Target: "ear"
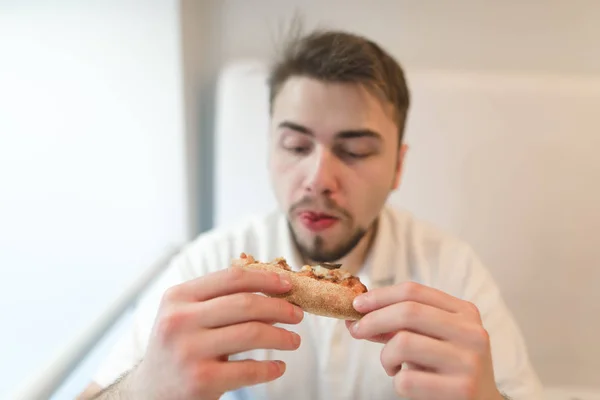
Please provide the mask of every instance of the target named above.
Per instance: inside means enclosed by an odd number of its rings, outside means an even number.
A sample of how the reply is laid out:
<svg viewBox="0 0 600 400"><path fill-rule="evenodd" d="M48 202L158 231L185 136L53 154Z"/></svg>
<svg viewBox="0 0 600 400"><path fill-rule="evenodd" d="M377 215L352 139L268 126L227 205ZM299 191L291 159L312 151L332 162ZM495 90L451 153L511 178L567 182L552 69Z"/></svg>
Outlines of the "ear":
<svg viewBox="0 0 600 400"><path fill-rule="evenodd" d="M392 188L392 190L396 190L399 186L401 181L405 157L408 150L408 145L402 144L398 150L397 162L395 176Z"/></svg>

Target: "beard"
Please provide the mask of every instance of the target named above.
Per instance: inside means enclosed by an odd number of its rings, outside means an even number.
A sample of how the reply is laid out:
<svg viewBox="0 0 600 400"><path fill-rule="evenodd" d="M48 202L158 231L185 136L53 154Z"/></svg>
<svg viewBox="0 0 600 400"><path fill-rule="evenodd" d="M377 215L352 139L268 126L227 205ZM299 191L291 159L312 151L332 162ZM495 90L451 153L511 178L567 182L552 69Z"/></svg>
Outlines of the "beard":
<svg viewBox="0 0 600 400"><path fill-rule="evenodd" d="M288 219L288 227L293 241L301 256L306 260L310 260L317 263L330 263L338 260L344 257L354 249L369 230L361 227L355 229L351 235L345 240L338 243L333 246L329 247L322 235L317 235L305 242L299 239L290 221Z"/></svg>
<svg viewBox="0 0 600 400"><path fill-rule="evenodd" d="M331 238L327 240L326 236L317 234L306 238L302 238L294 227L292 221L295 211L303 207L310 208L316 208L324 210L340 218L338 223L345 224L349 227L355 226L353 215L347 210L335 203L330 197L324 196L306 196L291 206L288 212L288 228L292 239L301 256L306 260L310 260L317 263L333 262L342 258L352 251L359 243L369 230L371 224L366 227L359 226L355 228L336 242L336 238Z"/></svg>

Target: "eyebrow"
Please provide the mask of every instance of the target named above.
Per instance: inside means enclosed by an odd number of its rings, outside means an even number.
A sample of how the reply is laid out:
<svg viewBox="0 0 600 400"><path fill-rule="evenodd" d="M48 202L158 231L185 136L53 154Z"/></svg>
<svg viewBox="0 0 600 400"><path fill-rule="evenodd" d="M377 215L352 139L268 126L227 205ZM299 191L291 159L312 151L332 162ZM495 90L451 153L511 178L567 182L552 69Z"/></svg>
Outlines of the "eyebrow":
<svg viewBox="0 0 600 400"><path fill-rule="evenodd" d="M344 139L367 137L375 138L381 141L382 137L378 132L368 129L357 129L355 130L347 130L341 131L336 134L336 137ZM314 136L314 132L306 127L290 121L282 121L278 126L280 129L285 128L310 136Z"/></svg>

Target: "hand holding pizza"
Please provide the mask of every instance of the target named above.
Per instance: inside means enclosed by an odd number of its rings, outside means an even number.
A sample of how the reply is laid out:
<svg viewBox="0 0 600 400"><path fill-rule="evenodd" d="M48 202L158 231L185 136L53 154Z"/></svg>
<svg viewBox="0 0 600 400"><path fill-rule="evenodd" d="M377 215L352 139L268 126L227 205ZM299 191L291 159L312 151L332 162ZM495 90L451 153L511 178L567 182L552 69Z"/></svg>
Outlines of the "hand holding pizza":
<svg viewBox="0 0 600 400"><path fill-rule="evenodd" d="M358 321L346 323L351 335L358 339L365 339L385 343L381 356L381 363L388 375L394 377L394 386L398 395L417 400L487 399L492 400L503 398L496 387L491 356L490 341L476 306L435 289L411 282L374 289L354 299L354 309L366 315Z"/></svg>
<svg viewBox="0 0 600 400"><path fill-rule="evenodd" d="M230 355L256 349L272 349L293 351L299 348L301 338L296 334L282 327L275 327L275 323L296 324L303 319L303 310L281 299L255 294L259 292L280 295L289 291L292 286L289 277L274 272L252 271L236 268L228 268L172 287L164 295L159 308L144 360L127 376L127 398L154 399L162 398L216 400L224 393L242 387L272 381L282 376L285 370L285 363L274 360L229 360Z"/></svg>

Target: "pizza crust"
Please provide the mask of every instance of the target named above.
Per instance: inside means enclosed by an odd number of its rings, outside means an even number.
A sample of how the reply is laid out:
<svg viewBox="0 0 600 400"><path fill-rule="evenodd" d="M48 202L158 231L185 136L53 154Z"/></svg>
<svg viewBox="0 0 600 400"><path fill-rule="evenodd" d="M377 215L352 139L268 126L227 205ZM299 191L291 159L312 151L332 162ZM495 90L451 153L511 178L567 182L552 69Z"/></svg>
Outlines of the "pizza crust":
<svg viewBox="0 0 600 400"><path fill-rule="evenodd" d="M298 272L293 272L283 257L268 263L262 263L257 261L250 255L242 253L239 259L233 261L231 266L287 274L291 278L292 289L283 295L266 294L271 297L282 298L300 307L306 312L322 316L346 320L359 320L363 315L355 310L352 304L354 298L368 290L365 285L361 283L360 279L341 269L330 270L316 266L305 266Z"/></svg>

